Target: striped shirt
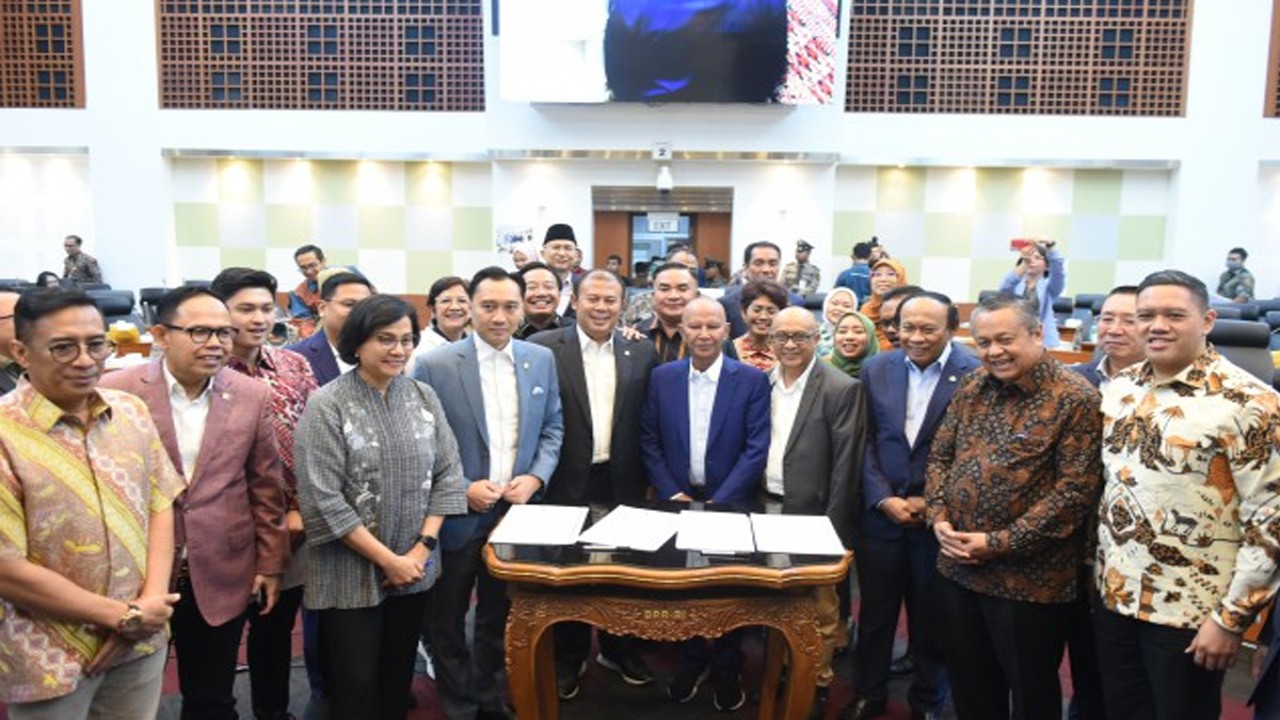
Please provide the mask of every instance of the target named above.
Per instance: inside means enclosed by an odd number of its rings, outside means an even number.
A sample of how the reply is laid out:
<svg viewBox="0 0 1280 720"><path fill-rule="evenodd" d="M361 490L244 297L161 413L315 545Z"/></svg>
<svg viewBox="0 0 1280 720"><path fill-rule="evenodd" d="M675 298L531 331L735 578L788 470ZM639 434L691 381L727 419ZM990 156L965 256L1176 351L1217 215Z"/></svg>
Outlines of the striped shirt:
<svg viewBox="0 0 1280 720"><path fill-rule="evenodd" d="M14 391L0 399L0 560L26 560L55 572L88 591L127 603L139 596L147 570L147 545L149 518L168 509L186 485L169 460L146 406L135 396L102 388L90 401L91 420L87 426L52 403L24 379ZM0 598L0 702L19 703L55 698L72 693L107 635L102 628L33 614ZM159 633L143 640L111 662L112 666L166 649L166 635Z"/></svg>
<svg viewBox="0 0 1280 720"><path fill-rule="evenodd" d="M378 606L386 596L427 591L439 571L434 561L420 583L396 588L382 588L384 577L379 568L342 542L342 538L362 526L393 552L402 554L414 547L426 516L466 513L466 503L458 447L436 394L426 385L400 375L392 380L384 397L365 382L358 372L348 372L312 394L297 428L295 449L300 502L310 553L304 601L309 609L352 609Z"/></svg>

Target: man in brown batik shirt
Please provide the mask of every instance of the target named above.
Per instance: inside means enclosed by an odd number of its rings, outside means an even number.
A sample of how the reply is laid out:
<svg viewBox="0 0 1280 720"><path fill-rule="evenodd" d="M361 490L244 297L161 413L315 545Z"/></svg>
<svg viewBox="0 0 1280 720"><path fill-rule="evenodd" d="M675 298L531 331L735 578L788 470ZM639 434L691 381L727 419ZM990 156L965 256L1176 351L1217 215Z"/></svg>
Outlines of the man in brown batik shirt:
<svg viewBox="0 0 1280 720"><path fill-rule="evenodd" d="M939 541L939 605L942 611L943 636L955 707L960 720L1010 718L1010 701L1016 718L1060 718L1062 709L1058 670L1063 653L1068 606L1077 593L1076 573L1084 554L1085 527L1096 511L1101 475L1099 394L1089 383L1045 353L1039 320L1028 304L1017 298L999 297L980 303L971 320L972 332L983 367L967 377L955 394L933 444L927 472L927 518Z"/></svg>

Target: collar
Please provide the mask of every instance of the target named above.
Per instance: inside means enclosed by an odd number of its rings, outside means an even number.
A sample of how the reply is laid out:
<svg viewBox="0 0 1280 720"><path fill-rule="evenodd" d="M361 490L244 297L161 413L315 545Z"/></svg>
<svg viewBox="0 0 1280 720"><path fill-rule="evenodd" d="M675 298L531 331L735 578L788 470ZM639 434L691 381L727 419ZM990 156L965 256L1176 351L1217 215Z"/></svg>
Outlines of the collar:
<svg viewBox="0 0 1280 720"><path fill-rule="evenodd" d="M770 372L770 381L773 386L780 389L784 392L803 392L809 378L818 359L816 353L809 364L791 387L787 387L784 382L782 376L782 368L781 364L776 365L774 369Z"/></svg>
<svg viewBox="0 0 1280 720"><path fill-rule="evenodd" d="M228 359L227 366L247 374L255 374L260 371L264 370L270 373L274 374L277 369L277 361L274 357L273 351L269 349L269 345L265 344L259 348L259 356L253 373L250 373L249 365L233 355Z"/></svg>
<svg viewBox="0 0 1280 720"><path fill-rule="evenodd" d="M43 432L48 433L60 420L73 417L34 388L28 380L22 380L14 392L20 397L19 401L34 424ZM88 400L89 415L95 421L104 416L110 417L111 406L96 389Z"/></svg>
<svg viewBox="0 0 1280 720"><path fill-rule="evenodd" d="M1212 344L1206 342L1206 348L1194 361L1171 378L1160 383L1156 382L1153 368L1148 360L1144 360L1136 369L1136 379L1142 384L1149 385L1178 383L1197 389L1202 389L1206 386L1210 372L1220 359L1220 355Z"/></svg>
<svg viewBox="0 0 1280 720"><path fill-rule="evenodd" d="M176 378L171 373L167 365L167 361L161 358L160 362L165 383L165 385L168 390L170 397L176 396L181 398L185 401L193 403L205 400L211 394L213 383L213 377L207 380L200 394L194 399L190 399L187 394L186 390Z"/></svg>
<svg viewBox="0 0 1280 720"><path fill-rule="evenodd" d="M501 350L496 349L483 340L477 333L474 338L477 354L477 358L479 362L484 362L499 354L507 357L511 362L513 366L515 362L513 350L514 338L509 339L505 347Z"/></svg>
<svg viewBox="0 0 1280 720"><path fill-rule="evenodd" d="M909 372L914 369L924 372L935 366L941 371L948 364L952 351L952 342L948 341L945 346L943 351L935 361L924 368L919 368L903 351L903 358L904 362L908 367Z"/></svg>
<svg viewBox="0 0 1280 720"><path fill-rule="evenodd" d="M598 343L585 333L579 324L575 323L574 327L578 337L581 350L585 353L590 347L595 347L605 352L612 354L614 347L614 337L612 331L606 341L602 343Z"/></svg>
<svg viewBox="0 0 1280 720"><path fill-rule="evenodd" d="M723 368L724 357L721 352L705 372L700 372L693 366L692 359L690 359L690 376L691 381L694 377L701 376L717 384Z"/></svg>

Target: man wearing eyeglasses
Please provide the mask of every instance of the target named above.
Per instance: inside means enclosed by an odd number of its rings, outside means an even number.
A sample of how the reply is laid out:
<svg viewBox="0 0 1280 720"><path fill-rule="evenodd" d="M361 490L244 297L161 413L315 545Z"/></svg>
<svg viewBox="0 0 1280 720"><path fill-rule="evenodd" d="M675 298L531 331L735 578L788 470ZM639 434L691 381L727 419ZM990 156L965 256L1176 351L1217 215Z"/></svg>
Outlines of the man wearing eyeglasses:
<svg viewBox="0 0 1280 720"><path fill-rule="evenodd" d="M5 289L0 289L0 397L15 389L22 372L22 367L15 361L11 344L14 338L14 310L19 297L18 293Z"/></svg>
<svg viewBox="0 0 1280 720"><path fill-rule="evenodd" d="M852 546L854 520L852 494L856 493L865 431L865 408L862 384L816 358L819 329L813 314L804 308L787 307L773 318L769 340L778 363L771 373L771 434L762 490L765 512L828 516L847 548ZM812 718L825 718L829 687L834 679L831 663L841 619L836 585L814 587L819 629L823 643L817 670L817 689Z"/></svg>
<svg viewBox="0 0 1280 720"><path fill-rule="evenodd" d="M276 604L280 580L290 561L282 471L273 425L270 387L225 367L236 331L224 302L207 289L183 286L162 296L151 332L164 358L107 375L102 385L129 391L146 401L173 465L186 477L187 491L177 503L176 542L178 556L176 589L183 596L175 608L173 622L184 720L233 720L236 716L233 689L238 648L248 612L268 615Z"/></svg>
<svg viewBox="0 0 1280 720"><path fill-rule="evenodd" d="M88 717L155 717L159 704L166 654L165 626L179 597L168 592L173 550L173 499L183 490L181 481L166 455L143 402L129 395L96 387L112 345L106 338L103 315L82 292L57 290L29 294L3 312L14 319L17 338L6 336L17 362L28 370L26 379L0 401L0 606L5 610L0 632L0 699L14 720L83 720Z"/></svg>
<svg viewBox="0 0 1280 720"><path fill-rule="evenodd" d="M897 310L905 300L919 294L924 291L920 287L913 285L905 285L888 290L883 294L877 327L889 341L892 349L897 349L901 347L901 341L898 326Z"/></svg>

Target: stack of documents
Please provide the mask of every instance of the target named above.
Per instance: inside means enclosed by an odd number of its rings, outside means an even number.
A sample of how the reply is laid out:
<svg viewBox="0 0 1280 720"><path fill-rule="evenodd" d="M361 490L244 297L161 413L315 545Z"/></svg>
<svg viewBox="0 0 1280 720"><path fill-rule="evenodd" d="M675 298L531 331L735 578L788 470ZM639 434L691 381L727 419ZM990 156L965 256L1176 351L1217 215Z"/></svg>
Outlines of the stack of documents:
<svg viewBox="0 0 1280 720"><path fill-rule="evenodd" d="M588 507L579 507L535 504L512 505L490 537L489 542L495 544L558 546L572 545L576 543L588 512Z"/></svg>
<svg viewBox="0 0 1280 720"><path fill-rule="evenodd" d="M843 555L846 551L827 516L784 515L778 514L751 514L750 519L756 549L763 553L780 553L810 555Z"/></svg>
<svg viewBox="0 0 1280 720"><path fill-rule="evenodd" d="M590 545L605 547L629 548L649 552L655 552L676 533L678 515L671 513L637 508L621 505L581 534L577 541Z"/></svg>
<svg viewBox="0 0 1280 720"><path fill-rule="evenodd" d="M756 549L748 516L740 513L685 511L679 514L679 522L675 548L682 550L695 550L708 553L751 553Z"/></svg>

